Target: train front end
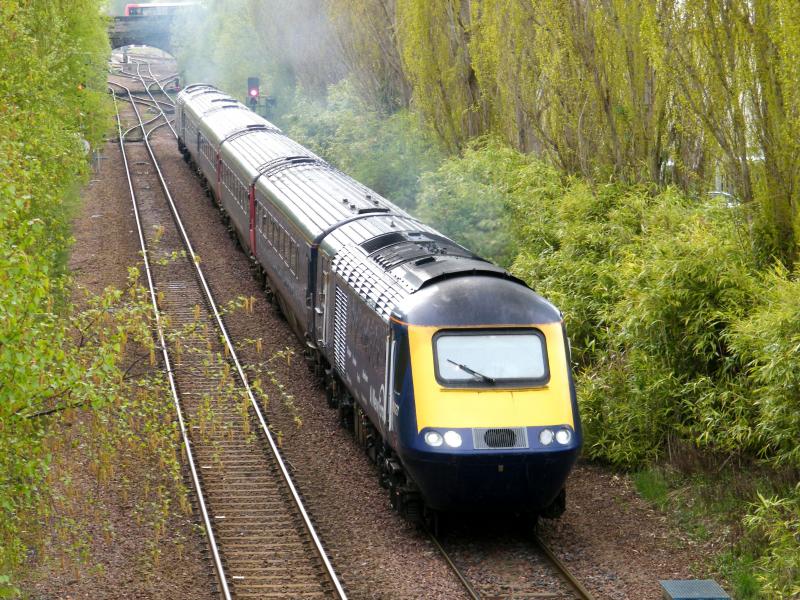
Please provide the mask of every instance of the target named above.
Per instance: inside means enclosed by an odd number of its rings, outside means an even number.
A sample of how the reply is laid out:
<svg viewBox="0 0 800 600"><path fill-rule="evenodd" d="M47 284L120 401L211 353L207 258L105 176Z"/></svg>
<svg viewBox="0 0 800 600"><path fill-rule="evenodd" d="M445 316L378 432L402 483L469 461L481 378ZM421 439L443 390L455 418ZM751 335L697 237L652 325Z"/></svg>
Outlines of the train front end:
<svg viewBox="0 0 800 600"><path fill-rule="evenodd" d="M495 511L499 509L556 516L563 510L563 489L567 477L579 454L582 436L570 367L567 339L559 311L520 282L506 278L478 275L446 279L432 284L409 296L393 317L394 371L391 408L396 451L430 509L445 511Z"/></svg>

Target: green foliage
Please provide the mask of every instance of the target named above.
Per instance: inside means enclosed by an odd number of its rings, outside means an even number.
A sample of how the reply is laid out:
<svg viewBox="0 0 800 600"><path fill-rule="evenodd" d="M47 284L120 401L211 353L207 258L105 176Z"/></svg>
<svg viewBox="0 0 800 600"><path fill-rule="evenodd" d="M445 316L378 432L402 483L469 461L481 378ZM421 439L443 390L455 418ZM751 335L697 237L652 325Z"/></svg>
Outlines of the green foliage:
<svg viewBox="0 0 800 600"><path fill-rule="evenodd" d="M800 468L800 447L797 442L800 431L800 411L797 406L800 395L800 281L789 276L784 268L776 268L765 275L758 292L759 300L758 307L736 323L729 334L729 343L733 350L747 366L749 389L753 410L757 415L754 434L760 439L760 453L782 467Z"/></svg>
<svg viewBox="0 0 800 600"><path fill-rule="evenodd" d="M83 0L76 2L4 2L0 8L0 227L0 570L6 585L24 550L21 517L38 504L49 459L41 446L46 420L26 418L35 412L69 398L92 403L101 392L89 390L93 376L104 376L111 366L101 354L86 363L67 352L72 343L65 315L64 255L68 240L69 203L88 166L81 139L99 143L110 113L104 91L108 44L99 1Z"/></svg>
<svg viewBox="0 0 800 600"><path fill-rule="evenodd" d="M486 132L486 122L481 93L471 63L469 43L470 1L448 0L433 3L426 0L406 0L396 3L399 36L398 42L402 52L404 71L412 84L414 105L418 107L428 123L451 149L458 149L469 139Z"/></svg>
<svg viewBox="0 0 800 600"><path fill-rule="evenodd" d="M664 475L661 471L654 469L646 469L634 473L632 477L637 490L642 497L649 502L663 508L667 506L668 500L669 485Z"/></svg>
<svg viewBox="0 0 800 600"><path fill-rule="evenodd" d="M327 101L323 103L298 96L292 109L277 120L290 136L305 144L334 165L405 209L413 211L417 203L421 174L435 169L442 159L441 150L433 137L410 112L401 111L386 117L368 108L356 95L351 82L343 81L329 89Z"/></svg>
<svg viewBox="0 0 800 600"><path fill-rule="evenodd" d="M800 483L789 496L783 497L765 497L759 494L759 500L753 512L745 519L750 530L764 537L767 545L767 551L757 562L757 577L764 593L768 598L783 599L797 598L800 594Z"/></svg>
<svg viewBox="0 0 800 600"><path fill-rule="evenodd" d="M744 362L729 346L730 328L752 310L758 288L748 246L741 243L742 233L734 217L735 210L712 203L698 204L670 190L654 196L645 189L608 185L593 189L581 183L569 182L548 217L535 197L517 206L520 222L523 214L538 214L536 228L545 232L526 241L526 228L520 229L521 251L513 269L562 309L572 338L575 359L582 368L578 380L589 455L623 465L633 465L660 456L670 435L679 435L716 450L738 451L759 446L754 432L758 419L743 376Z"/></svg>
<svg viewBox="0 0 800 600"><path fill-rule="evenodd" d="M578 367L576 384L585 430L585 452L591 457L624 467L640 467L664 457L674 443L687 443L712 455L760 456L780 468L797 469L800 433L797 400L800 389L800 286L782 266L759 274L742 208L714 201L698 203L670 189L655 195L644 188L613 185L595 186L550 175L512 205L520 252L512 270L563 309ZM757 538L735 548L723 569L742 597L790 597L797 592L797 504L793 496L779 496L761 502L748 521ZM664 483L646 469L634 478L644 496L666 507ZM742 490L734 507L698 507L697 514L718 512L740 518L743 498L753 497L755 489ZM752 565L758 566L758 579L750 574Z"/></svg>
<svg viewBox="0 0 800 600"><path fill-rule="evenodd" d="M667 160L668 124L666 117L669 93L654 65L649 39L644 33L656 18L658 3L650 0L569 3L556 0L521 2L514 0L485 0L472 4L473 34L469 44L479 84L491 101L494 123L510 142L526 150L535 150L551 157L565 172L603 179L611 174L629 181L662 181L662 165Z"/></svg>
<svg viewBox="0 0 800 600"><path fill-rule="evenodd" d="M526 183L524 169L531 161L530 157L516 151L494 139L479 140L464 151L463 156L449 158L435 171L423 175L417 214L423 221L435 227L466 247L486 258L505 266L511 263L516 253L508 207L514 200L514 195L522 192Z"/></svg>

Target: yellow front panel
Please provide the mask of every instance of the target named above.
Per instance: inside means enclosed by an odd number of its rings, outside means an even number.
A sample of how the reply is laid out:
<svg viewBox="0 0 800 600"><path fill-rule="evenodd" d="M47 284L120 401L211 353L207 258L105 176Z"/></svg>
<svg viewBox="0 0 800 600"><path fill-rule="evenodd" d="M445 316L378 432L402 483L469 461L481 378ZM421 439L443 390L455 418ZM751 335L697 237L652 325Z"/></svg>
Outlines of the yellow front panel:
<svg viewBox="0 0 800 600"><path fill-rule="evenodd" d="M418 430L428 427L450 428L533 426L568 424L574 427L569 388L566 353L561 323L531 325L545 335L550 374L550 381L546 387L504 389L490 388L444 388L436 381L433 351L433 335L442 328L432 327L408 326L410 348Z"/></svg>

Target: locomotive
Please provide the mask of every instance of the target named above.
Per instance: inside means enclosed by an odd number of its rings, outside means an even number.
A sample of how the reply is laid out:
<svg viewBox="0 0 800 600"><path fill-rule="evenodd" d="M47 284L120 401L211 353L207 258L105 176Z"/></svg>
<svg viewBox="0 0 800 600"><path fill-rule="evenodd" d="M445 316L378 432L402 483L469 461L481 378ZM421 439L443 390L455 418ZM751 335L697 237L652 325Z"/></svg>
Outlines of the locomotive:
<svg viewBox="0 0 800 600"><path fill-rule="evenodd" d="M379 469L382 484L389 489L392 506L414 522L439 512L504 511L556 517L565 509L565 481L580 451L582 434L570 364L570 350L560 311L507 271L477 256L324 161L236 100L207 84L187 86L176 99L176 124L179 148L198 170L289 323L306 346L309 359L325 385L328 401Z"/></svg>

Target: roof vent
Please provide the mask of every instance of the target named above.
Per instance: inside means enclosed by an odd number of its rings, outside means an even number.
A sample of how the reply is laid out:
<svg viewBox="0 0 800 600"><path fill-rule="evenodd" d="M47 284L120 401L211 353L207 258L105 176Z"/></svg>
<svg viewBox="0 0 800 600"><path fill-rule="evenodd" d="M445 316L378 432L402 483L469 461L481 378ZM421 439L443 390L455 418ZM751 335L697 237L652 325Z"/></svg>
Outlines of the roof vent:
<svg viewBox="0 0 800 600"><path fill-rule="evenodd" d="M401 233L393 232L383 234L375 237L362 243L361 246L367 254L371 254L385 247L405 241L405 237Z"/></svg>

